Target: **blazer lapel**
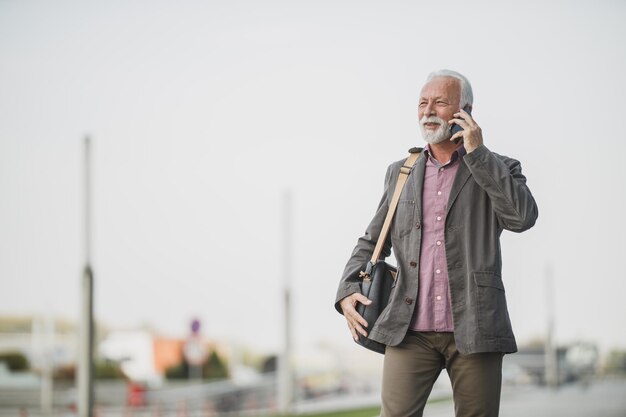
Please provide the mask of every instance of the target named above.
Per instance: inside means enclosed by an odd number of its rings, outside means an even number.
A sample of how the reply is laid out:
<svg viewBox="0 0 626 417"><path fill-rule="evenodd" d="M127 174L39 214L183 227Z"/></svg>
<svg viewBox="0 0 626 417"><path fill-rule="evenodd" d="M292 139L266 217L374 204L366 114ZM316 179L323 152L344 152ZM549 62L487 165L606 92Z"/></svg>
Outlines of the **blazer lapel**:
<svg viewBox="0 0 626 417"><path fill-rule="evenodd" d="M426 155L422 152L422 153L416 162L413 169L411 174L410 179L414 188L415 201L417 213L417 217L421 225L422 219L422 195L423 185L426 163Z"/></svg>
<svg viewBox="0 0 626 417"><path fill-rule="evenodd" d="M446 210L446 214L449 212L457 197L463 187L472 174L469 169L461 158L460 164L451 189Z"/></svg>

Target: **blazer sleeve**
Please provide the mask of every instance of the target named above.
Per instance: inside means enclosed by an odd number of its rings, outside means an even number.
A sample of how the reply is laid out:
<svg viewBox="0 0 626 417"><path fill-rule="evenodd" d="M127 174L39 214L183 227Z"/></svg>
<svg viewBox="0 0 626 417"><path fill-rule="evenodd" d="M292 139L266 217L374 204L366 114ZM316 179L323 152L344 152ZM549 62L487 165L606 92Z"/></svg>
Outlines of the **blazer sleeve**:
<svg viewBox="0 0 626 417"><path fill-rule="evenodd" d="M338 312L343 314L339 302L344 298L356 292L360 292L360 284L362 280L359 276L359 272L363 270L366 263L370 260L378 239L386 216L388 211L389 198L389 194L392 184L390 184L392 177L392 164L388 167L385 178L385 183L383 195L378 205L377 211L368 226L364 235L359 238L355 247L344 269L337 292L335 302L335 307ZM381 254L381 260L390 255L391 251L391 239L388 235Z"/></svg>
<svg viewBox="0 0 626 417"><path fill-rule="evenodd" d="M517 160L492 153L486 146L481 145L472 152L465 155L464 160L478 185L485 190L490 199L499 222L503 229L515 232L522 232L532 227L535 223L538 216L538 208L529 188L526 184L526 178L522 173L521 164Z"/></svg>

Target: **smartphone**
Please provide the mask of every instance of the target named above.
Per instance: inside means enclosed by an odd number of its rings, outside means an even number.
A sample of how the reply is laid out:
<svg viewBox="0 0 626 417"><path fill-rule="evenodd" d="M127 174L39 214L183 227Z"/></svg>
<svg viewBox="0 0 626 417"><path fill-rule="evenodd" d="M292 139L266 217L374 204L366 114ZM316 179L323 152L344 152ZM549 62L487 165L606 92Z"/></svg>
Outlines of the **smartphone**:
<svg viewBox="0 0 626 417"><path fill-rule="evenodd" d="M452 136L456 133L463 130L463 129L460 125L456 124L451 124L450 130L451 136ZM462 109L464 110L469 114L471 115L471 108L468 104ZM454 140L454 144L459 144L463 137L459 137Z"/></svg>

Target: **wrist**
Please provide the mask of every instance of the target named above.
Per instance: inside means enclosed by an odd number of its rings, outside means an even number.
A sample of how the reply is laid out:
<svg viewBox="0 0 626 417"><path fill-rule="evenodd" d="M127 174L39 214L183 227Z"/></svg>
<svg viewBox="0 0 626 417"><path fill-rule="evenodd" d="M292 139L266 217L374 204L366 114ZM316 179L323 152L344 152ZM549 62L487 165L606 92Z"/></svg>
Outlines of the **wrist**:
<svg viewBox="0 0 626 417"><path fill-rule="evenodd" d="M476 144L472 145L468 144L466 147L466 153L471 153L480 147L483 144Z"/></svg>

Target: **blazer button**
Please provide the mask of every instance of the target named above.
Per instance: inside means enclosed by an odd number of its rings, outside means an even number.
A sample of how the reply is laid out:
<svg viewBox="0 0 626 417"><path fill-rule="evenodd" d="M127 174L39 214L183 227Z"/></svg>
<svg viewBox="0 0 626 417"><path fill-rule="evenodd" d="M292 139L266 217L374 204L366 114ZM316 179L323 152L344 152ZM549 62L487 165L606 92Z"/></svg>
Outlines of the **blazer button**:
<svg viewBox="0 0 626 417"><path fill-rule="evenodd" d="M417 228L415 229L420 229L421 227L420 223L416 223L415 227Z"/></svg>
<svg viewBox="0 0 626 417"><path fill-rule="evenodd" d="M408 264L412 267L416 267L417 265L417 263L413 261L412 261Z"/></svg>
<svg viewBox="0 0 626 417"><path fill-rule="evenodd" d="M405 298L405 302L407 305L411 305L413 303L413 299L409 297L407 297Z"/></svg>

